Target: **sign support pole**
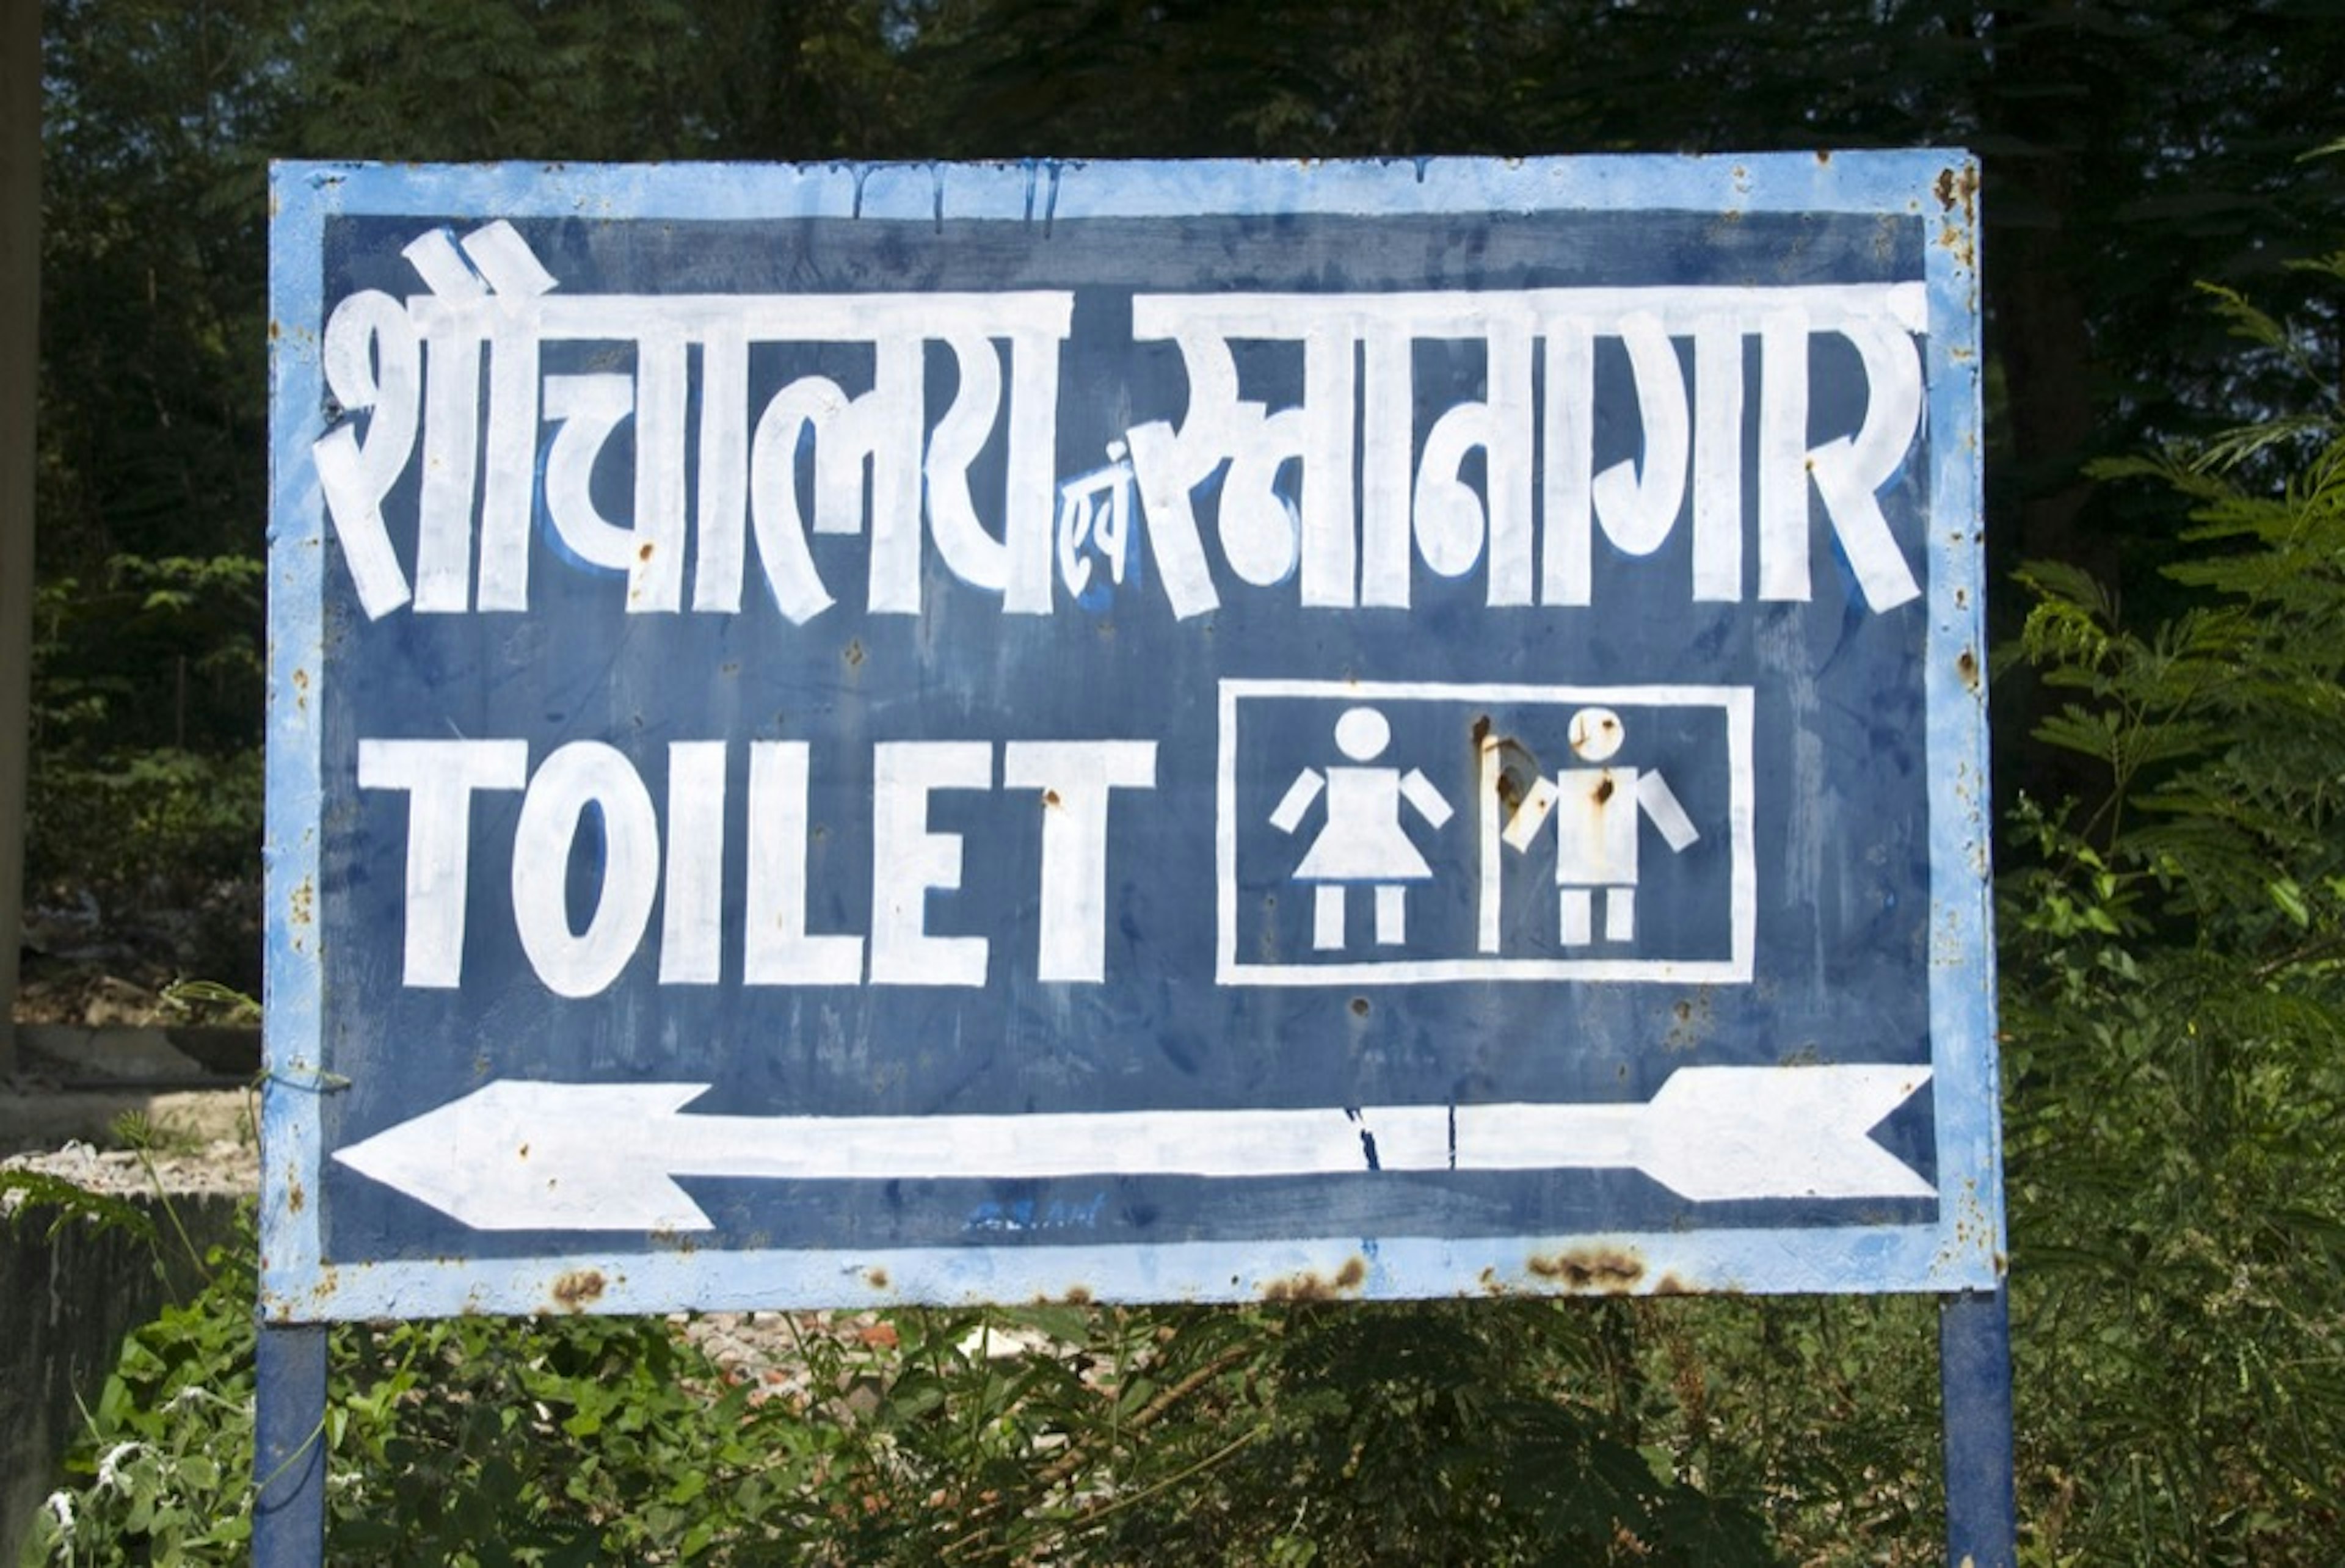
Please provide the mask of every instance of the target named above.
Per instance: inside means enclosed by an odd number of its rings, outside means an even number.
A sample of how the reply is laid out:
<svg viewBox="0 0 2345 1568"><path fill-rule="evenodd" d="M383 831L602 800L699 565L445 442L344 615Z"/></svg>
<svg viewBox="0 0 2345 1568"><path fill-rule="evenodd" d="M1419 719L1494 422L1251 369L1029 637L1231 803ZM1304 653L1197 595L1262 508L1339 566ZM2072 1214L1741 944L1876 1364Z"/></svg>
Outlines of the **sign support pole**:
<svg viewBox="0 0 2345 1568"><path fill-rule="evenodd" d="M1991 1291L1953 1293L1941 1298L1941 1364L1949 1563L1958 1568L2010 1568L2015 1562L2016 1533L2013 1405L2007 1286Z"/></svg>
<svg viewBox="0 0 2345 1568"><path fill-rule="evenodd" d="M316 1568L324 1559L326 1446L324 1435L328 1377L328 1329L323 1325L283 1325L263 1322L257 1332L256 1382L255 1508L252 1542L254 1568Z"/></svg>

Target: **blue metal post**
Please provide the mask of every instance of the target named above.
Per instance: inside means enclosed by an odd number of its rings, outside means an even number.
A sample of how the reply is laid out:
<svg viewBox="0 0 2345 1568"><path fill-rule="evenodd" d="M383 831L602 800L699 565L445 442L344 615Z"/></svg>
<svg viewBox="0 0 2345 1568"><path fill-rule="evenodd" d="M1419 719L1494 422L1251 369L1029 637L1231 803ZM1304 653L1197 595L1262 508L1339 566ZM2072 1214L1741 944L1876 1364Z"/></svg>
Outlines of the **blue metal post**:
<svg viewBox="0 0 2345 1568"><path fill-rule="evenodd" d="M281 1326L263 1322L259 1331L256 1369L257 1380L255 1475L258 1490L255 1504L252 1561L256 1568L320 1568L324 1550L326 1452L323 1431L328 1384L328 1330L322 1325Z"/></svg>
<svg viewBox="0 0 2345 1568"><path fill-rule="evenodd" d="M2016 1526L2012 1380L2007 1293L2000 1287L1993 1292L1952 1293L1941 1299L1941 1362L1949 1563L1955 1568L2011 1568L2015 1562Z"/></svg>

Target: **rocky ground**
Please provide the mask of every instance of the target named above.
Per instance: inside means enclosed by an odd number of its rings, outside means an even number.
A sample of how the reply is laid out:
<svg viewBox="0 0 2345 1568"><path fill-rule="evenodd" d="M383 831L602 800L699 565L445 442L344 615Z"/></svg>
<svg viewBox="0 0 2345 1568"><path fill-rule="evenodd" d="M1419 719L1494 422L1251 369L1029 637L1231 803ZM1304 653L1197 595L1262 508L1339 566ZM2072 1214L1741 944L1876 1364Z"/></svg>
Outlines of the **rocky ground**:
<svg viewBox="0 0 2345 1568"><path fill-rule="evenodd" d="M160 1022L93 1025L57 1022L56 1011L37 1007L19 1012L16 1071L0 1083L0 1167L40 1169L97 1191L118 1195L152 1191L242 1194L258 1190L257 1095L248 1077L227 1073L173 1044L177 1030ZM249 1031L207 1030L204 1049L231 1055L258 1050Z"/></svg>
<svg viewBox="0 0 2345 1568"><path fill-rule="evenodd" d="M127 1148L102 1148L80 1138L69 1139L56 1148L15 1153L0 1159L0 1170L30 1169L67 1180L87 1190L124 1198L159 1191L172 1194L240 1196L257 1191L259 1167L257 1146L246 1138L222 1138L194 1145L146 1153ZM8 1208L7 1197L0 1194L0 1213Z"/></svg>
<svg viewBox="0 0 2345 1568"><path fill-rule="evenodd" d="M46 888L30 901L20 938L15 1072L0 1080L0 1162L31 1166L103 1191L248 1192L257 1186L258 1033L254 1006L231 987L189 977L218 972L217 950L248 946L240 938L249 922L239 886L227 885L195 901L152 897L103 903L94 891Z"/></svg>
<svg viewBox="0 0 2345 1568"><path fill-rule="evenodd" d="M257 1096L246 1059L257 1065L258 1037L248 1028L190 1027L174 1022L157 1003L136 1009L136 1022L62 1021L53 998L36 995L17 1017L15 1072L0 1082L0 1164L37 1168L99 1190L117 1193L154 1189L190 1192L251 1192L258 1180Z"/></svg>

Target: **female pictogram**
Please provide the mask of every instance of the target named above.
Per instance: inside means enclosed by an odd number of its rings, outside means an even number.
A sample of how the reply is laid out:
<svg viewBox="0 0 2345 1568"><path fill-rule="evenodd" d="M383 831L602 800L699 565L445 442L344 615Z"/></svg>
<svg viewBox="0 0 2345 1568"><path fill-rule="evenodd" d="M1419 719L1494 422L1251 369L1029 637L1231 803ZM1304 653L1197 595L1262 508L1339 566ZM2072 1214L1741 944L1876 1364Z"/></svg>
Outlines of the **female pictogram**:
<svg viewBox="0 0 2345 1568"><path fill-rule="evenodd" d="M1390 723L1378 710L1360 705L1345 711L1335 726L1335 744L1350 763L1319 770L1305 768L1296 777L1268 820L1282 832L1293 835L1323 791L1326 797L1325 820L1293 875L1296 881L1315 884L1314 947L1325 951L1345 946L1345 889L1355 883L1374 887L1375 941L1384 946L1406 942L1406 885L1431 878L1432 869L1410 836L1401 811L1404 802L1437 832L1453 814L1447 800L1420 771L1372 765L1391 743Z"/></svg>

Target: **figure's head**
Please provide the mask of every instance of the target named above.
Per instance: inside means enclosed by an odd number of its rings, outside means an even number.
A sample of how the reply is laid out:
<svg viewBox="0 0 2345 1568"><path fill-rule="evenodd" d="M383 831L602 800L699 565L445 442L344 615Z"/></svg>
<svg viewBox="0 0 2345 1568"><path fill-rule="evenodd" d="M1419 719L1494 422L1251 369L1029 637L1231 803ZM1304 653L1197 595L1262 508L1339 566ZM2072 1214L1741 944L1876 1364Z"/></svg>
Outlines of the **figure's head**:
<svg viewBox="0 0 2345 1568"><path fill-rule="evenodd" d="M1575 754L1584 761L1601 764L1617 754L1624 738L1624 728L1617 713L1607 708L1592 706L1579 710L1569 720L1568 743Z"/></svg>
<svg viewBox="0 0 2345 1568"><path fill-rule="evenodd" d="M1335 736L1338 748L1351 760L1361 763L1370 762L1382 754L1390 742L1389 722L1376 710L1364 706L1348 709L1336 722Z"/></svg>

